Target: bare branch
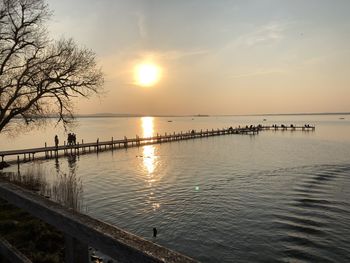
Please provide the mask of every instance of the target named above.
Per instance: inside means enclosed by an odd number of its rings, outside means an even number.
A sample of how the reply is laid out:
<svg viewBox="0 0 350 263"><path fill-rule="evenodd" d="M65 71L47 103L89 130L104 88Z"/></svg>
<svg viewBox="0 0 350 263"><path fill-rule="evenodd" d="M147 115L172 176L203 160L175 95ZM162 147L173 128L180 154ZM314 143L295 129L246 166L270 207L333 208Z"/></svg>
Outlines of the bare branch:
<svg viewBox="0 0 350 263"><path fill-rule="evenodd" d="M103 76L101 70L97 67L95 55L91 50L78 47L71 39L54 42L48 39L45 23L51 14L43 0L0 0L0 133L4 130L14 118L21 118L26 125L45 116L57 116L60 123L67 124L73 116L73 110L71 99L78 96L88 97L99 92L103 84Z"/></svg>

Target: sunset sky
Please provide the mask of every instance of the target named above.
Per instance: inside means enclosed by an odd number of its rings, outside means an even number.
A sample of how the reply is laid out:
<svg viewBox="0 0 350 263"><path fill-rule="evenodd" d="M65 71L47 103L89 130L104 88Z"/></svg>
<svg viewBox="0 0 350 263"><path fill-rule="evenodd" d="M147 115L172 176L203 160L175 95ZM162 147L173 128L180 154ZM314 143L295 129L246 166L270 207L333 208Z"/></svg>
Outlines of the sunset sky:
<svg viewBox="0 0 350 263"><path fill-rule="evenodd" d="M254 1L212 0L48 0L49 5L54 13L49 25L49 30L55 39L73 37L78 44L94 50L105 74L105 93L90 100L78 100L77 105L78 113L107 113L172 114L231 114L329 112L350 111L350 0L307 0L258 0ZM158 82L151 86L145 87L135 83L134 70L137 65L146 62L155 64L161 70L161 76Z"/></svg>

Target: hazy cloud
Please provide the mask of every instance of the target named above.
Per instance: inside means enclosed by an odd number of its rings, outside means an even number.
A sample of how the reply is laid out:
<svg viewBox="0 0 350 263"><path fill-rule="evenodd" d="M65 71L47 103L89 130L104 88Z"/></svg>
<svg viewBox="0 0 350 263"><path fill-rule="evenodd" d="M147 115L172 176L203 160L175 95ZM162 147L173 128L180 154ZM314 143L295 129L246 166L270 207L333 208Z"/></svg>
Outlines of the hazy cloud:
<svg viewBox="0 0 350 263"><path fill-rule="evenodd" d="M287 25L276 22L273 22L262 26L255 31L250 34L246 35L242 40L245 44L249 46L253 46L259 44L269 43L278 41L284 38L284 33L287 29Z"/></svg>
<svg viewBox="0 0 350 263"><path fill-rule="evenodd" d="M148 37L148 33L146 23L146 19L145 15L141 13L137 13L136 15L137 19L137 25L139 34L142 39L144 39Z"/></svg>
<svg viewBox="0 0 350 263"><path fill-rule="evenodd" d="M275 43L284 39L287 30L292 23L274 22L270 22L266 24L256 27L256 29L250 32L241 35L237 37L226 46L226 48L235 48L244 46L249 47L265 44L270 44Z"/></svg>
<svg viewBox="0 0 350 263"><path fill-rule="evenodd" d="M209 50L203 49L204 50L199 49L197 50L172 50L160 52L158 54L159 57L164 59L171 60L175 60L190 56L201 55L209 53Z"/></svg>
<svg viewBox="0 0 350 263"><path fill-rule="evenodd" d="M240 74L230 75L229 78L235 79L239 78L243 78L250 77L266 75L273 74L280 74L285 73L288 71L281 69L267 69L265 70L261 69L263 70L258 70L254 72Z"/></svg>

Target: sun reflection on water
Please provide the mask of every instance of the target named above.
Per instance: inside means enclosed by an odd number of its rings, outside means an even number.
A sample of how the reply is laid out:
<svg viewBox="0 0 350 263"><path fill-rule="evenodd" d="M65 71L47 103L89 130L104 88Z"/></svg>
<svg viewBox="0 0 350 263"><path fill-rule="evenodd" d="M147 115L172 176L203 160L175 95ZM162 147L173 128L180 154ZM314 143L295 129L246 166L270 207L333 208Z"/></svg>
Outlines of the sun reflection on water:
<svg viewBox="0 0 350 263"><path fill-rule="evenodd" d="M154 117L142 117L141 119L141 123L142 127L143 137L152 137L154 132Z"/></svg>
<svg viewBox="0 0 350 263"><path fill-rule="evenodd" d="M153 177L153 175L155 168L156 157L155 156L155 147L152 145L145 145L147 146L143 146L143 164L147 172L149 177ZM141 119L142 125L143 137L152 137L154 133L154 118L152 117L142 117ZM153 182L155 180L150 178L149 183Z"/></svg>
<svg viewBox="0 0 350 263"><path fill-rule="evenodd" d="M155 149L154 145L147 145L143 146L143 163L144 169L146 173L146 178L147 186L151 188L154 187L154 182L155 184L157 178L154 172L155 172L156 167L157 163L157 158L155 154ZM142 117L141 119L141 123L143 135L143 137L150 137L154 136L154 118L152 117ZM160 208L160 204L157 202L155 202L154 190L152 189L150 193L148 203L149 201L154 211Z"/></svg>
<svg viewBox="0 0 350 263"><path fill-rule="evenodd" d="M153 173L155 169L155 159L154 150L155 150L153 145L146 145L148 146L143 146L143 164L146 169L149 176L153 176Z"/></svg>

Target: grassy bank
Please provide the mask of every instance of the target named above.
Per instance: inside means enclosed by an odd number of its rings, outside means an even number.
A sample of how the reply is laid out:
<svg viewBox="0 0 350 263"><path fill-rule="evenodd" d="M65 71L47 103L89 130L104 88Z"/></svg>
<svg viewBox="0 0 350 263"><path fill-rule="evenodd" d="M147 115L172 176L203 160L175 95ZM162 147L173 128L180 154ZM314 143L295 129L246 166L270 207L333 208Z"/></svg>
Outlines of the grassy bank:
<svg viewBox="0 0 350 263"><path fill-rule="evenodd" d="M64 238L63 234L51 226L20 209L10 204L4 200L0 199L0 235L8 241L11 245L15 247L31 260L40 263L53 263L64 262ZM47 172L39 165L33 165L21 173L2 173L1 178L19 186L25 188L45 197L57 202L76 211L81 210L82 206L81 200L82 186L81 181L76 178L74 174L68 174L58 173L56 179L51 182L47 182ZM7 262L0 258L0 262Z"/></svg>
<svg viewBox="0 0 350 263"><path fill-rule="evenodd" d="M0 235L20 251L31 260L38 263L53 263L64 262L64 238L63 234L44 222L31 216L31 215L1 199L0 200ZM0 257L0 262L6 262L6 260Z"/></svg>

